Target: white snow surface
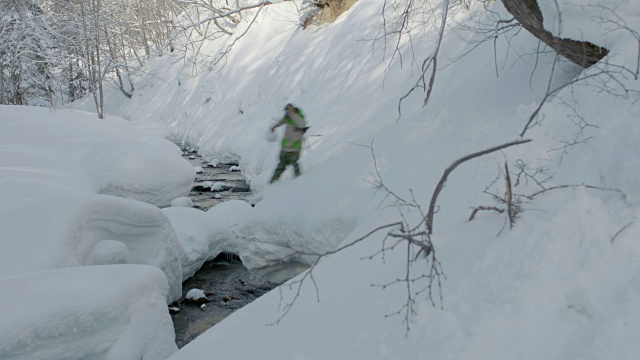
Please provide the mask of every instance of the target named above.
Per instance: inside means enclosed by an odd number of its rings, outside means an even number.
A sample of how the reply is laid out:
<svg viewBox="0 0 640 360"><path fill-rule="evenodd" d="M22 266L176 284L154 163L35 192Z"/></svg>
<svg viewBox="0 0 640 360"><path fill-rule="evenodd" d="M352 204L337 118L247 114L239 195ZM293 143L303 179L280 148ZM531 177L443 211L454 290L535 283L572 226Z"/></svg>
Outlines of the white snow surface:
<svg viewBox="0 0 640 360"><path fill-rule="evenodd" d="M67 190L112 195L135 199L159 206L169 206L172 199L189 194L195 175L194 167L179 156L181 152L177 146L154 134L169 136L169 132L157 130L162 126L140 122L131 122L115 117L100 121L89 114L59 110L54 113L47 109L0 106L2 132L0 132L1 156L4 185L3 190L17 202L45 196ZM2 206L10 206L11 202L3 201ZM48 191L50 186L60 190Z"/></svg>
<svg viewBox="0 0 640 360"><path fill-rule="evenodd" d="M130 264L131 253L128 247L123 242L116 240L102 240L94 245L90 255L89 256L93 265L125 264Z"/></svg>
<svg viewBox="0 0 640 360"><path fill-rule="evenodd" d="M437 26L415 29L398 44L404 61L391 60L393 46L369 41L380 36L382 0L359 1L333 24L299 29L297 3L284 2L263 7L252 28L234 44L223 69L195 71L173 54L151 59L130 101L114 90L107 100L107 112L133 121L121 125L158 121L174 129L164 134L198 150L204 160L239 161L242 173L261 200L253 208L240 200L223 203L206 212L178 207L159 210L150 205L95 193L153 198L168 205L177 195L165 199L151 191L182 183L182 170L154 177L145 169L174 160L133 161L126 166L119 162L127 151L110 148L101 139L115 129L88 136L84 122L51 121L53 129L42 130L46 122L5 120L5 108L0 108L2 161L0 281L9 281L2 309L18 301L21 287L11 279L39 270L64 274L50 284L55 287L77 276L72 270L51 268L91 264L106 241L119 241L129 249L130 261L160 267L169 281L168 299L178 279L189 277L205 261L223 251L236 252L248 268L257 272L288 262L313 265L317 255L354 242L380 226L402 221L409 227L419 225L444 170L460 157L516 139L548 89L600 71L598 67L583 71L564 61L553 66L553 53L535 54L540 43L522 29L516 36L475 45L486 36L470 31L469 24L495 29L495 16L510 19L500 2L473 5L469 11L453 7L441 48L435 85L428 106L423 107L424 93L417 89L402 102L402 116L398 121L398 101L414 86L421 62L437 42ZM599 86L571 86L560 91L542 107L537 123L523 136L532 142L468 161L453 171L438 199L432 240L446 277L433 286L434 307L424 291L411 299L414 312L406 316L407 285L396 280L430 271L421 258L408 268L406 242L394 247L385 229L320 261L301 288L282 286L235 313L169 358L175 360L211 357L310 359L537 359L632 360L640 353L640 243L640 186L640 108L636 93L620 91L639 87L635 78L623 70L605 93ZM578 36L609 48L606 62L636 68L640 11L631 1L605 1L603 6L618 5L615 13L631 31L583 25L594 18L568 9L562 19L561 36ZM512 229L503 213L481 212L468 222L470 207L496 204L484 191L505 192L498 174L507 162L515 184L518 164L545 170L545 187L588 184L551 190L524 203ZM311 127L301 156L302 177L293 179L290 168L276 184L267 184L277 163L279 146L266 140L263 133L279 118L287 101L302 108ZM374 189L379 175L392 193L423 209L393 206L395 197ZM521 176L515 192L530 195L541 189L531 179ZM201 51L214 54L234 40L223 38L205 43ZM93 222L85 203L95 212L104 201L108 204L109 219ZM131 135L117 141L137 154L146 153ZM111 242L106 251L118 263L127 251ZM115 223L114 230L87 230L80 223ZM154 140L144 145L153 154L171 157ZM546 25L555 2L540 2ZM557 1L561 7L590 5L589 0ZM92 272L131 265L87 266ZM51 319L58 309L45 303L42 311ZM103 152L110 172L96 168ZM188 176L193 180L193 166L185 164L184 185ZM127 175L148 180L131 187ZM141 221L121 225L128 212ZM410 283L416 292L426 286L424 279ZM295 300L292 310L284 314L281 306ZM27 317L11 327L29 328ZM0 335L12 328L0 321ZM581 129L582 140L568 146ZM92 301L77 300L91 309ZM126 342L137 340L126 332Z"/></svg>
<svg viewBox="0 0 640 360"><path fill-rule="evenodd" d="M190 289L185 296L186 299L195 300L205 299L207 297L206 296L203 290L199 289Z"/></svg>
<svg viewBox="0 0 640 360"><path fill-rule="evenodd" d="M167 315L166 304L180 298L182 277L181 252L174 229L168 219L156 205L168 205L170 199L188 194L194 177L193 167L180 157L180 148L165 139L173 136L172 130L161 124L149 122L132 122L112 116L99 121L95 114L36 108L0 106L0 283L3 314L0 320L0 359L118 359L165 358L175 351L173 327ZM114 264L142 264L156 267L128 266Z"/></svg>
<svg viewBox="0 0 640 360"><path fill-rule="evenodd" d="M284 218L271 218L259 204L254 208L244 201L238 200L231 200L218 205L206 212L194 208L173 207L162 210L169 219L175 230L180 247L182 276L185 280L193 275L205 261L210 260L224 252L237 254L248 269L258 272L264 281L278 282L274 277L278 275L269 271L273 266L294 262L311 265L317 257L309 255L329 251L349 233L353 227L353 221L338 217L330 216L325 219L311 219L306 216L300 216Z"/></svg>
<svg viewBox="0 0 640 360"><path fill-rule="evenodd" d="M193 202L190 198L186 197L178 197L180 198L173 199L171 202L171 207L183 207L192 208L193 206Z"/></svg>
<svg viewBox="0 0 640 360"><path fill-rule="evenodd" d="M177 350L174 341L173 324L166 308L165 300L168 290L166 278L161 271L154 267L139 265L111 265L75 267L38 272L23 273L15 276L0 278L0 286L3 290L0 304L0 359L20 359L39 360L60 359L107 359L112 360L165 359Z"/></svg>
<svg viewBox="0 0 640 360"><path fill-rule="evenodd" d="M8 276L33 271L75 266L94 265L97 258L100 262L111 259L112 263L121 263L124 255L118 256L118 252L127 253L130 263L156 266L165 272L170 286L167 299L169 302L178 299L181 295L182 268L179 259L181 252L173 227L167 217L156 207L134 200L103 195L76 194L42 199L35 204L28 204L0 210L0 238L2 239L0 255L0 276ZM113 245L105 247L105 240L118 241L127 247L128 251L114 249ZM105 250L110 251L112 255L104 254Z"/></svg>

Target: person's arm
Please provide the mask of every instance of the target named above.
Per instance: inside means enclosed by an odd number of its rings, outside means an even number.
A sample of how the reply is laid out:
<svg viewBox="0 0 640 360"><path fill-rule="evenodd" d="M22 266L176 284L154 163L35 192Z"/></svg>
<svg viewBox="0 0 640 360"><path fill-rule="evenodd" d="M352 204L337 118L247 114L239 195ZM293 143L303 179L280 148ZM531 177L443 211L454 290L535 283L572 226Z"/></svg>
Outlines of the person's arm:
<svg viewBox="0 0 640 360"><path fill-rule="evenodd" d="M281 120L271 127L271 132L274 132L276 128L280 126L285 124L285 119L287 118L286 114Z"/></svg>

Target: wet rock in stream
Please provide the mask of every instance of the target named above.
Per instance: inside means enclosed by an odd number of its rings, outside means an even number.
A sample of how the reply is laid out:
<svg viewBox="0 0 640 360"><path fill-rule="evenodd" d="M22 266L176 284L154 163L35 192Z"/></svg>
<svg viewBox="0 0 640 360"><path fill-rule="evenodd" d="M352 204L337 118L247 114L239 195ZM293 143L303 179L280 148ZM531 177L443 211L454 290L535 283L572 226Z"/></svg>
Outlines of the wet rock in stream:
<svg viewBox="0 0 640 360"><path fill-rule="evenodd" d="M178 347L182 347L202 333L225 318L235 311L250 303L272 289L271 285L257 281L242 264L239 259L223 255L207 263L192 277L183 283L183 294L187 294L191 289L201 289L207 298L194 301L184 299L170 305L181 310L171 313L176 331L176 343Z"/></svg>
<svg viewBox="0 0 640 360"><path fill-rule="evenodd" d="M253 206L255 203L250 188L243 178L240 172L234 170L239 168L236 162L222 163L218 161L204 162L199 155L193 155L188 152L185 152L184 158L189 159L196 169L202 169L202 173L197 173L193 188L189 196L193 203L193 207L205 211L223 202L231 200L244 200Z"/></svg>

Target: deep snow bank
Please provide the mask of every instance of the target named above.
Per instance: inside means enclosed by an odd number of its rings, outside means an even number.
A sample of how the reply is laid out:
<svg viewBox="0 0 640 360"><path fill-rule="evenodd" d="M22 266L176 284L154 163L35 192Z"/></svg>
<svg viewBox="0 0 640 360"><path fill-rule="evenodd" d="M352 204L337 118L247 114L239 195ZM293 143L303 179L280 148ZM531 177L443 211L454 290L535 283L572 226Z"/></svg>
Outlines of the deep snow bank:
<svg viewBox="0 0 640 360"><path fill-rule="evenodd" d="M1 164L4 178L20 188L27 198L45 196L42 186L53 186L60 190L69 189L132 198L159 206L168 206L174 198L186 195L190 191L195 173L193 167L179 156L180 150L168 141L154 135L170 136L165 129L148 123L133 123L117 118L99 121L95 116L88 113L63 111L51 112L47 109L13 106L0 106L0 122ZM16 196L15 191L7 191L9 197ZM34 189L37 193L30 196L28 189Z"/></svg>
<svg viewBox="0 0 640 360"><path fill-rule="evenodd" d="M331 251L354 229L354 221L349 218L329 217L325 219L310 219L302 214L295 217L267 217L264 210L269 208L259 205L254 208L244 201L237 200L225 202L216 206L205 213L199 210L180 207L162 209L172 223L182 250L181 261L184 280L193 275L205 261L212 259L224 252L237 254L248 269L266 281L281 283L286 274L290 270L295 271L300 267L277 269L273 266L294 263L311 265L317 257L313 255Z"/></svg>
<svg viewBox="0 0 640 360"><path fill-rule="evenodd" d="M134 123L117 118L101 121L94 114L64 111L52 112L47 109L11 106L2 106L0 124L0 197L1 248L0 277L31 271L108 262L127 262L157 266L165 272L170 286L168 301L180 298L182 275L180 259L181 253L171 224L157 207L121 197L128 197L158 205L168 205L173 198L187 194L191 187L194 175L194 168L180 156L181 152L177 147L160 136L171 136L170 130L153 123ZM103 240L121 241L128 250L118 250L112 247L103 247L101 255L92 250ZM120 197L96 194L103 193Z"/></svg>
<svg viewBox="0 0 640 360"><path fill-rule="evenodd" d="M167 277L169 283L168 302L175 300L181 296L182 269L179 259L181 252L172 225L159 209L151 205L128 199L102 195L83 195L78 194L40 200L35 206L31 204L0 211L0 235L2 239L0 255L0 275L7 276L33 271L65 267L94 265L98 259L108 260L110 252L114 263L121 262L122 258L117 256L118 248L108 247L96 255L96 246L99 250L101 241L112 240L122 243L128 250L128 263L152 265L162 269Z"/></svg>
<svg viewBox="0 0 640 360"><path fill-rule="evenodd" d="M167 311L165 301L168 291L166 279L162 272L152 267L136 265L111 265L103 266L77 267L21 274L0 279L0 288L4 289L0 301L0 358L8 360L19 359L39 360L62 359L107 359L112 360L165 359L177 350L174 341L173 324Z"/></svg>
<svg viewBox="0 0 640 360"><path fill-rule="evenodd" d="M181 157L181 150L162 137L172 137L171 129L149 122L134 123L116 118L100 121L95 114L13 106L0 106L0 286L3 290L0 299L0 359L164 359L176 350L173 329L166 305L181 296L182 267L180 261L182 251L170 222L156 205L168 205L172 199L189 193L194 176L194 168ZM145 264L153 267L125 265L121 264Z"/></svg>

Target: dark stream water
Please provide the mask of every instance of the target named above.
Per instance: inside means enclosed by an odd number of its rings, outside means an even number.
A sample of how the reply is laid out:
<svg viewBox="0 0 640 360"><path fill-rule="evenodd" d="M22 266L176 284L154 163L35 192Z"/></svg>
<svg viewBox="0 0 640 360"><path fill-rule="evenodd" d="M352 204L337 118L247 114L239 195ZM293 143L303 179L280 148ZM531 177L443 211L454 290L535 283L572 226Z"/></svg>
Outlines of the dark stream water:
<svg viewBox="0 0 640 360"><path fill-rule="evenodd" d="M183 283L183 298L170 306L175 309L180 311L171 310L171 314L176 334L176 343L178 347L182 347L235 311L250 303L271 289L272 285L257 280L242 264L239 258L232 254L221 254L217 258L205 263L199 271ZM216 205L228 200L244 200L252 204L251 192L238 171L232 171L237 164L221 164L216 168L207 166L197 154L187 154L184 155L192 164L203 168L203 172L196 176L196 185L189 195L193 202L194 207L205 211ZM204 291L207 297L205 301L195 302L185 299L186 294L192 289L199 289ZM225 183L221 191L213 192L197 184L205 181Z"/></svg>

